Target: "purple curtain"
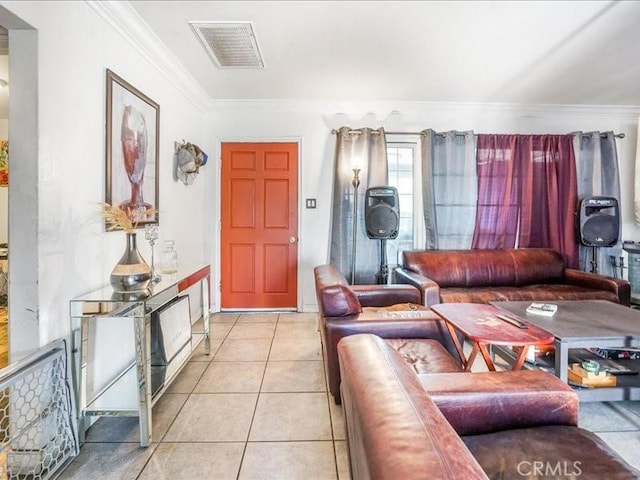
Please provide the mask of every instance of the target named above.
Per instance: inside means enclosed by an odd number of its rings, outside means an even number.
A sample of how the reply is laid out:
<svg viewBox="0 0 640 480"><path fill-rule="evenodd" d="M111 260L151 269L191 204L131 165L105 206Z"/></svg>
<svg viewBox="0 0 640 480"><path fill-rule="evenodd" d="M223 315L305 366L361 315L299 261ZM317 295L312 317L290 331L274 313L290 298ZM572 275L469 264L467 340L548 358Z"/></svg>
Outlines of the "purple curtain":
<svg viewBox="0 0 640 480"><path fill-rule="evenodd" d="M577 181L572 135L478 135L477 161L479 188L478 212L472 248L488 248L539 247L553 248L563 255L568 267L578 268L578 249L575 230L575 216L577 201Z"/></svg>
<svg viewBox="0 0 640 480"><path fill-rule="evenodd" d="M514 158L517 136L513 135L495 135L479 134L477 138L477 150L476 154L478 185L478 198L475 227L472 243L472 249L513 248L516 244L519 186L517 180L517 169L518 165Z"/></svg>

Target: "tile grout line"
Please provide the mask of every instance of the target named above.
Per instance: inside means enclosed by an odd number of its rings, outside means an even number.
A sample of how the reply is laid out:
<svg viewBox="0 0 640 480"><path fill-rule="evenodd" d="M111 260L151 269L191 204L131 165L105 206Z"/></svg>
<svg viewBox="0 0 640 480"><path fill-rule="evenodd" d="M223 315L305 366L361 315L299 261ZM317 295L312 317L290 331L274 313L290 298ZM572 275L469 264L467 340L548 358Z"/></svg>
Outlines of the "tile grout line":
<svg viewBox="0 0 640 480"><path fill-rule="evenodd" d="M275 336L275 332L277 329L279 317L279 313L275 323L275 325L265 363L264 369L262 373L262 377L260 383L251 419L247 433L246 441L245 441L236 476L236 480L239 480L245 458L246 453L257 410L257 407L259 403L265 376L273 343Z"/></svg>
<svg viewBox="0 0 640 480"><path fill-rule="evenodd" d="M331 404L334 400L333 395L329 392L328 381L326 373L325 364L325 354L324 349L322 343L322 337L319 333L320 343L322 367L322 372L325 385L326 394L327 402L327 407L329 411L329 417L331 432L334 461L336 479L340 480L340 475L338 463L338 455L336 445L336 438L334 424L334 419ZM346 423L345 426L346 429Z"/></svg>
<svg viewBox="0 0 640 480"><path fill-rule="evenodd" d="M151 442L153 443L157 443L152 453L146 460L142 466L135 479L138 480L145 470L147 466L156 453L160 444L177 443L181 442L164 442L164 439L177 419L187 403L188 403L197 385L215 357L215 353L210 353L211 357L207 363L208 364L198 378L190 392L187 395L187 397L173 417L162 436L158 442ZM221 346L226 340L230 331L236 325L239 315L234 321L232 326L223 339ZM182 373L190 361L189 360L180 373ZM209 323L211 323L211 317L209 317ZM174 380L177 380L177 376ZM209 340L211 340L210 336Z"/></svg>

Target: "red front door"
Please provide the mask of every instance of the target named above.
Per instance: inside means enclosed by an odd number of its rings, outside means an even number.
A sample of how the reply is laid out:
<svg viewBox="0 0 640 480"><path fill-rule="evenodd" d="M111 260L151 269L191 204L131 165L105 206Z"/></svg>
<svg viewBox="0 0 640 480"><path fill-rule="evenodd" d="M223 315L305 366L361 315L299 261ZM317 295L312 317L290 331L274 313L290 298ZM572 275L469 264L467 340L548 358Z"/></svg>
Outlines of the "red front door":
<svg viewBox="0 0 640 480"><path fill-rule="evenodd" d="M297 305L297 190L298 146L294 143L222 143L221 202L221 309L295 309Z"/></svg>

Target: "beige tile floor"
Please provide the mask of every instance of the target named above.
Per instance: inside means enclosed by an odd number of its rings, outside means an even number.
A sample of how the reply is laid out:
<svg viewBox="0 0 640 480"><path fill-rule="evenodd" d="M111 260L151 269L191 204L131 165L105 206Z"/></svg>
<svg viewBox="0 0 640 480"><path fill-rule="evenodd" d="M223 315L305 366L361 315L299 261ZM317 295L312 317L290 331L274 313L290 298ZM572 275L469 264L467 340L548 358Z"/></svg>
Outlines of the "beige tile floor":
<svg viewBox="0 0 640 480"><path fill-rule="evenodd" d="M327 393L320 338L316 330L316 314L216 314L211 317L211 355L205 355L201 344L183 371L153 408L153 444L147 448L140 448L137 418L102 418L90 428L80 454L61 475L61 479L98 480L196 480L200 479L347 480L349 472L342 410ZM640 467L640 402L581 403L580 425L597 433L634 466ZM486 369L478 358L473 370Z"/></svg>
<svg viewBox="0 0 640 480"><path fill-rule="evenodd" d="M349 478L346 442L341 408L334 405L332 398L327 392L320 339L316 326L316 314L253 313L249 314L216 314L211 317L211 355L206 356L201 344L180 375L153 408L153 444L147 448L140 448L137 418L101 418L89 429L80 453L59 478L114 480L282 479L345 480Z"/></svg>

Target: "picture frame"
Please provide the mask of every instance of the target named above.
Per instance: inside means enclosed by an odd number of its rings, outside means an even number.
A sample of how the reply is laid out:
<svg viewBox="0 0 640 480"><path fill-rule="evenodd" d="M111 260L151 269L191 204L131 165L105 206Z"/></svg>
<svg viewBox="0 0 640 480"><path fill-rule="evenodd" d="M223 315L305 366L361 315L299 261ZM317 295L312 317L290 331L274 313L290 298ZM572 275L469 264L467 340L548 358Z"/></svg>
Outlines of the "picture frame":
<svg viewBox="0 0 640 480"><path fill-rule="evenodd" d="M8 141L3 139L4 140L0 140L0 187L9 187L9 146Z"/></svg>
<svg viewBox="0 0 640 480"><path fill-rule="evenodd" d="M158 104L108 68L106 74L106 166L105 202L129 212L133 223L140 228L147 224L159 224L159 122L160 108Z"/></svg>

